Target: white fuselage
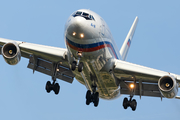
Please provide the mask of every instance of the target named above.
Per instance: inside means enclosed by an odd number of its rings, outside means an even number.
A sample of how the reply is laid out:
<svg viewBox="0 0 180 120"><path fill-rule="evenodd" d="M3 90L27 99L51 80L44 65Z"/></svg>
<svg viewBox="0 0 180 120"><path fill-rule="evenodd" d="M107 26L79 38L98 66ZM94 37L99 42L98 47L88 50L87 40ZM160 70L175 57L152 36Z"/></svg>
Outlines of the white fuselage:
<svg viewBox="0 0 180 120"><path fill-rule="evenodd" d="M114 59L121 59L121 58L110 31L107 25L103 19L100 16L93 12L89 10L82 9L75 12L69 17L65 27L65 41L68 51L68 60L71 65L74 60L78 60L77 52L82 52L82 56L79 60L84 63L83 71L79 73L76 69L73 73L74 73L76 78L80 83L84 84L87 88L88 89L92 91L92 86L96 84L97 86L97 91L99 92L99 96L102 98L107 99L112 99L117 97L120 95L119 91L119 87L116 83L116 79L111 71L111 70L108 69L110 65Z"/></svg>

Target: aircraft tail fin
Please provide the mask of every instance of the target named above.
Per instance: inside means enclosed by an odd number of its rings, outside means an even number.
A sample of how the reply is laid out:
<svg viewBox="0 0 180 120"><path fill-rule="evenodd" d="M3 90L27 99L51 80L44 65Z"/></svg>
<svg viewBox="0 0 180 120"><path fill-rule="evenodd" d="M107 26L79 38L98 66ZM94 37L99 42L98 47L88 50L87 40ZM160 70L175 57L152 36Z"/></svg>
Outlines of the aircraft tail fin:
<svg viewBox="0 0 180 120"><path fill-rule="evenodd" d="M123 61L125 61L130 47L134 33L138 22L138 17L136 17L129 31L123 44L120 50L120 54L122 58Z"/></svg>

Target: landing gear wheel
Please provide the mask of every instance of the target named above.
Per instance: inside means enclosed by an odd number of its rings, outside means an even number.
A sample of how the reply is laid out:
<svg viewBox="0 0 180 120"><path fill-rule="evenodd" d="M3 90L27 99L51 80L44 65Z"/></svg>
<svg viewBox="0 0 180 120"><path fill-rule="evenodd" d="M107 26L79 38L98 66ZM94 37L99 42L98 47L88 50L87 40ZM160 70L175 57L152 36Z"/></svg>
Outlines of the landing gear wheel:
<svg viewBox="0 0 180 120"><path fill-rule="evenodd" d="M135 111L137 106L137 103L135 99L131 100L133 99L131 97L129 101L126 97L125 99L124 97L123 104L124 109L126 109L130 106L133 111Z"/></svg>
<svg viewBox="0 0 180 120"><path fill-rule="evenodd" d="M124 97L123 104L124 109L127 109L128 105L128 100L129 99L125 98Z"/></svg>
<svg viewBox="0 0 180 120"><path fill-rule="evenodd" d="M52 85L50 81L47 81L45 89L46 89L47 93L50 93L52 89L56 95L59 93L60 89L60 87L58 83L54 83L53 81Z"/></svg>
<svg viewBox="0 0 180 120"><path fill-rule="evenodd" d="M99 103L99 93L97 91L94 95L94 106L97 107Z"/></svg>
<svg viewBox="0 0 180 120"><path fill-rule="evenodd" d="M89 105L91 101L87 99L86 100L86 105Z"/></svg>
<svg viewBox="0 0 180 120"><path fill-rule="evenodd" d="M91 101L91 95L92 97L91 92L89 89L86 94L86 105L89 105Z"/></svg>
<svg viewBox="0 0 180 120"><path fill-rule="evenodd" d="M54 85L54 89L53 90L56 95L59 93L60 89L60 87L58 83L57 83Z"/></svg>
<svg viewBox="0 0 180 120"><path fill-rule="evenodd" d="M82 72L83 68L83 63L81 61L78 66L78 71L81 72Z"/></svg>
<svg viewBox="0 0 180 120"><path fill-rule="evenodd" d="M130 104L130 108L131 107L133 111L135 111L137 106L137 103L135 99L133 99Z"/></svg>
<svg viewBox="0 0 180 120"><path fill-rule="evenodd" d="M86 94L86 99L90 99L91 97L91 91L89 89Z"/></svg>
<svg viewBox="0 0 180 120"><path fill-rule="evenodd" d="M77 62L75 61L73 61L71 68L73 72L76 68Z"/></svg>
<svg viewBox="0 0 180 120"><path fill-rule="evenodd" d="M97 107L99 103L99 92L94 92L96 93L91 94L91 92L89 89L86 94L86 105L88 105L92 102L93 102L95 107Z"/></svg>
<svg viewBox="0 0 180 120"><path fill-rule="evenodd" d="M45 90L46 88L47 93L50 93L51 89L51 82L49 80L46 84Z"/></svg>

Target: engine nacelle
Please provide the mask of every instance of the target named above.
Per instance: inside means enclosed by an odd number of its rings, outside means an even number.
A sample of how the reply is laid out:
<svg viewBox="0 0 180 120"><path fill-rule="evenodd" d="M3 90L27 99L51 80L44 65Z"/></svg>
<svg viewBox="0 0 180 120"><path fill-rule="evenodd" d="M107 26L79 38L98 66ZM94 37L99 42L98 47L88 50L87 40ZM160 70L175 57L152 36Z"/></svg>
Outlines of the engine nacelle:
<svg viewBox="0 0 180 120"><path fill-rule="evenodd" d="M15 65L19 62L21 58L21 54L20 49L17 43L8 43L4 44L1 50L1 52L6 62L11 65Z"/></svg>
<svg viewBox="0 0 180 120"><path fill-rule="evenodd" d="M175 78L174 77L170 75L166 75L166 76L161 77L158 82L158 86L161 93L164 97L168 98L172 98L176 97L176 96L178 92L178 83L177 83Z"/></svg>

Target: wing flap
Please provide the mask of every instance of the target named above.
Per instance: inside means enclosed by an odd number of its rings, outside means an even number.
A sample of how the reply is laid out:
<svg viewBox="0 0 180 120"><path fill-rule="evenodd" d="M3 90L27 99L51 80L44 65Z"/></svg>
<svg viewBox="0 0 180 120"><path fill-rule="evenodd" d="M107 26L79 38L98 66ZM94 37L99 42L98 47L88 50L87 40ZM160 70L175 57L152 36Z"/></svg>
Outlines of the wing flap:
<svg viewBox="0 0 180 120"><path fill-rule="evenodd" d="M70 67L64 66L63 66L62 62L59 62L58 66L56 67L54 63L50 61L39 58L35 58L37 59L35 61L34 57L30 57L29 64L28 63L28 68L33 69L33 71L37 71L45 74L50 76L54 76L54 74L56 74L55 77L59 79L63 80L67 82L72 83L75 76L74 75L70 69L68 68Z"/></svg>
<svg viewBox="0 0 180 120"><path fill-rule="evenodd" d="M140 83L136 83L135 93L134 93L135 95L144 96L149 96L158 97L162 97L157 84L151 84L145 83L141 83L141 85L140 87ZM131 90L127 87L133 82L120 82L120 93L123 94L128 94L130 95L131 94Z"/></svg>

